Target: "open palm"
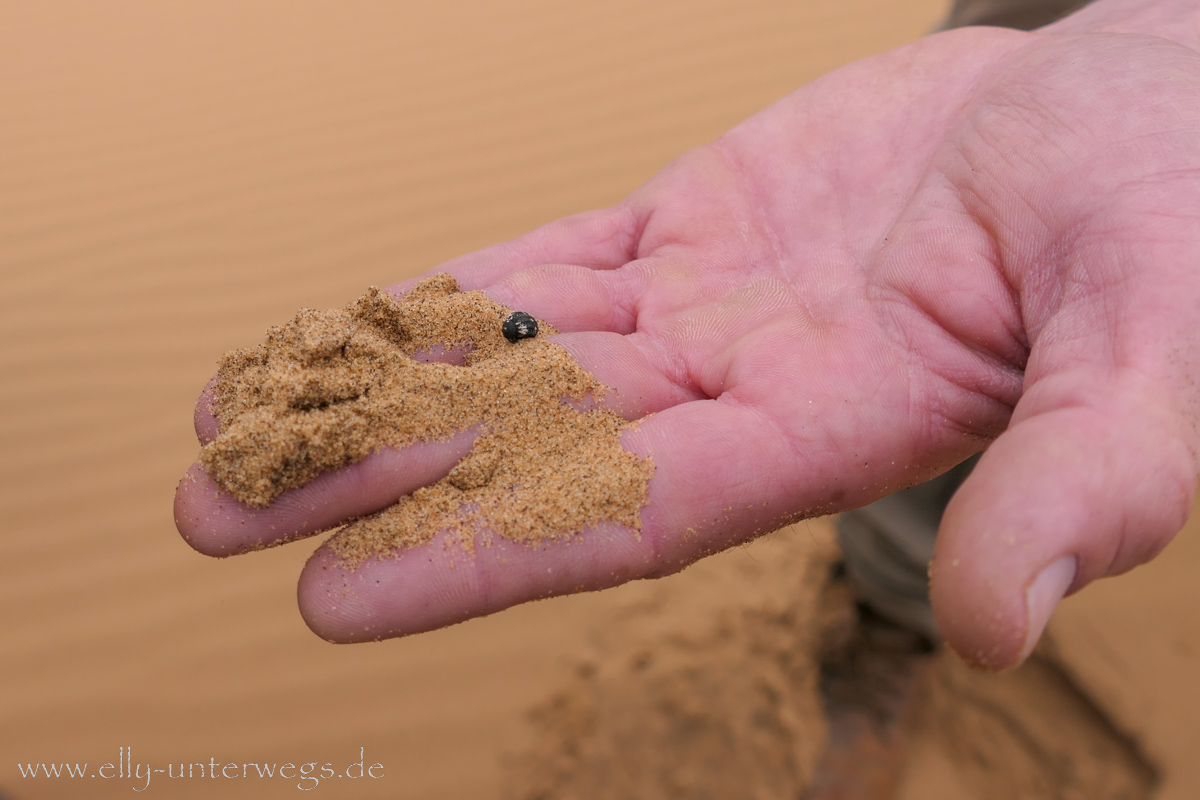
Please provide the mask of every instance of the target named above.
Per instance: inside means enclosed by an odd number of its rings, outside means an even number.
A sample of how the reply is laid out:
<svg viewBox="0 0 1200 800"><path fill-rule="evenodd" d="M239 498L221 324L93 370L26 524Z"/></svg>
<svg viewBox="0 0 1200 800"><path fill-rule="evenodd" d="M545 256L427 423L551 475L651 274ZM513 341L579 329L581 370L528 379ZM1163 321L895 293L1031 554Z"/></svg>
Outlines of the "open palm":
<svg viewBox="0 0 1200 800"><path fill-rule="evenodd" d="M586 532L579 542L531 547L499 541L466 564L437 543L348 572L323 548L301 576L300 607L313 630L334 641L355 641L422 631L533 599L670 573L701 557L797 519L854 507L930 477L995 442L946 514L934 568L934 604L947 639L976 664L1005 666L1024 656L1062 593L1152 558L1181 526L1191 503L1200 446L1200 112L1200 57L1183 35L1161 38L1119 31L1100 7L1037 34L977 28L943 34L839 70L760 113L712 144L688 153L615 208L572 217L439 267L468 288L549 321L563 332L555 339L614 392L605 402L639 424L625 432L623 444L656 463L640 538L611 526ZM381 452L281 497L265 511L240 506L195 467L176 498L179 529L198 550L220 556L315 532L380 507L444 475L471 445L468 432L452 440ZM203 441L215 430L202 402L196 426Z"/></svg>

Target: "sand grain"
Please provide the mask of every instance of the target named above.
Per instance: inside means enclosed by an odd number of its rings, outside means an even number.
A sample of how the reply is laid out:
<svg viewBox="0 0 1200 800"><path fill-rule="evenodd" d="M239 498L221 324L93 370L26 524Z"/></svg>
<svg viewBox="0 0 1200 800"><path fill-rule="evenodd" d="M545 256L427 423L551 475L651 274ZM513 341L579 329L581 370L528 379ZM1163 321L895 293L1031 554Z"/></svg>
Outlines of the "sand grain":
<svg viewBox="0 0 1200 800"><path fill-rule="evenodd" d="M469 548L479 532L532 544L574 535L602 521L614 521L638 533L653 465L623 450L618 436L628 423L610 410L582 408L583 401L604 395L605 388L547 335L557 331L543 322L540 336L510 344L500 330L509 310L477 291L462 292L449 274L423 280L400 301L375 287L345 309L322 312L302 309L290 323L270 330L263 345L226 354L220 366L214 394L214 409L219 421L219 435L202 449L201 463L217 483L248 505L259 508L326 471L352 464L378 449L444 439L473 427L480 431L471 452L440 481L411 493L387 509L354 522L334 535L332 547L351 564L425 543L441 530L453 530Z"/></svg>

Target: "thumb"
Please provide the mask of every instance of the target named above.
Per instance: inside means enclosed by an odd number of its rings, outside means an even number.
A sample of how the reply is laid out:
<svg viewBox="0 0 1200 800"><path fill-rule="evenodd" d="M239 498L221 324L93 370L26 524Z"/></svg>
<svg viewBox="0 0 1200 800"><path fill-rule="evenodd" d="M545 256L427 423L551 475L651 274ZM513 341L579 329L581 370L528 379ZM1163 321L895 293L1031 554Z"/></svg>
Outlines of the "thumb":
<svg viewBox="0 0 1200 800"><path fill-rule="evenodd" d="M1031 653L1060 599L1097 578L1119 574L1153 558L1184 525L1191 506L1197 475L1195 449L1189 442L1195 426L1180 424L1162 387L1146 386L1145 376L1128 369L1127 374L1092 375L1069 372L1049 375L1028 389L1016 409L1009 429L994 442L945 511L931 568L931 598L941 631L950 645L968 662L986 669L1003 669L1020 663Z"/></svg>

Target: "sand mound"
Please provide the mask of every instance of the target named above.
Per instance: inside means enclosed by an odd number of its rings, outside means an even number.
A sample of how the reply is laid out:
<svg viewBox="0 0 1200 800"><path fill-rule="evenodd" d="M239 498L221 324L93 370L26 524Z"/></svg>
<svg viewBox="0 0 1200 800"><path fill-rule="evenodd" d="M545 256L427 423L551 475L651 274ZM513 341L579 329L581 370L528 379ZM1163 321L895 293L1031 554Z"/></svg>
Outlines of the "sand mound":
<svg viewBox="0 0 1200 800"><path fill-rule="evenodd" d="M829 800L846 796L914 800L970 798L984 800L1151 800L1159 781L1154 767L1059 667L1054 647L1044 647L1023 667L1000 675L973 671L947 650L923 658L912 720L891 722L886 719L906 681L881 649L864 653L864 623L852 605L847 584L829 569L838 556L829 523L818 520L778 532L750 545L706 559L670 578L623 587L623 604L593 626L590 646L576 653L540 702L527 712L523 738L513 742L507 762L505 793L508 800L663 800L717 798L724 800ZM868 721L882 749L863 748L832 731L857 715ZM899 780L880 781L877 759L894 758Z"/></svg>
<svg viewBox="0 0 1200 800"><path fill-rule="evenodd" d="M592 654L581 658L553 695L531 712L526 740L515 747L508 775L508 796L514 800L590 800L638 798L752 798L796 800L810 781L826 741L826 725L819 695L819 656L832 615L848 610L848 598L826 594L830 564L837 551L828 535L816 538L803 527L784 529L747 549L708 559L671 578L638 586L622 610L597 631Z"/></svg>

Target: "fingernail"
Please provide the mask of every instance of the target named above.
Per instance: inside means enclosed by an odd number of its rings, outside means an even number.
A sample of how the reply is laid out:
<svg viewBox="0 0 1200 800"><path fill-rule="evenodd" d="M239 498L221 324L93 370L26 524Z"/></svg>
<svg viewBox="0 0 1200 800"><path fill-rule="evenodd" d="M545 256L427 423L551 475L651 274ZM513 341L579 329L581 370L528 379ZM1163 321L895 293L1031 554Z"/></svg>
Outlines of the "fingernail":
<svg viewBox="0 0 1200 800"><path fill-rule="evenodd" d="M1044 569L1029 585L1026 590L1027 624L1025 640L1017 664L1023 662L1034 650L1054 610L1074 581L1076 570L1076 556L1063 556Z"/></svg>

